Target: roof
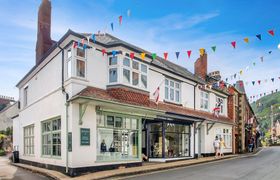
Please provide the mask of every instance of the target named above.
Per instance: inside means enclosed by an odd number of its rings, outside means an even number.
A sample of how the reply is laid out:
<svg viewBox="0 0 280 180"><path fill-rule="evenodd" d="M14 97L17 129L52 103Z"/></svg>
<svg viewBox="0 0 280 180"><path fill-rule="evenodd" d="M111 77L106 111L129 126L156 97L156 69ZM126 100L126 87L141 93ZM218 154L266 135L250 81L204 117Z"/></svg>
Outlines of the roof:
<svg viewBox="0 0 280 180"><path fill-rule="evenodd" d="M200 119L203 119L216 122L221 122L231 124L233 124L233 121L229 118L225 116L221 116L217 117L215 116L211 113L199 110L195 110L181 106L178 105L161 102L160 101L157 105L154 101L151 100L150 99L148 103L141 103L133 101L129 101L125 99L117 98L113 96L106 90L98 88L92 87L88 87L79 92L76 96L72 97L70 101L80 98L89 98L108 101L117 102L125 104L139 106L156 110L166 111L164 112L169 113L175 113L180 115L196 117Z"/></svg>

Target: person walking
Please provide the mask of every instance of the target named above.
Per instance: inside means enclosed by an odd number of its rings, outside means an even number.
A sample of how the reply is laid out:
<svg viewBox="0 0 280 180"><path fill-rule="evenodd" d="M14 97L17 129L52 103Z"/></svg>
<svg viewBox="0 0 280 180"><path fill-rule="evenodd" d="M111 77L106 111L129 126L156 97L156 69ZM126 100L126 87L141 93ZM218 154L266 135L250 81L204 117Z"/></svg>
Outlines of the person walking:
<svg viewBox="0 0 280 180"><path fill-rule="evenodd" d="M225 143L223 139L224 138L220 138L220 157L224 157L224 153Z"/></svg>
<svg viewBox="0 0 280 180"><path fill-rule="evenodd" d="M216 159L219 155L220 143L218 136L216 136L214 141L213 144L215 152L215 157Z"/></svg>

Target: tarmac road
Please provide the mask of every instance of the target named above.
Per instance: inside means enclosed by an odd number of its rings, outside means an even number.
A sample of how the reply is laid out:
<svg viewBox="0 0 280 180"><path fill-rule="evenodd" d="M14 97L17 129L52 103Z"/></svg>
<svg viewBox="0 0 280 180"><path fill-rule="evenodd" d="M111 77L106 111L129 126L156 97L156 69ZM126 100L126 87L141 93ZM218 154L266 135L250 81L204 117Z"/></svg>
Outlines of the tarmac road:
<svg viewBox="0 0 280 180"><path fill-rule="evenodd" d="M148 174L144 174L132 177L132 176L126 179L131 180L192 180L253 180L280 180L280 147L270 147L264 149L257 155L229 160L219 161L211 163L204 164L169 170L152 173Z"/></svg>

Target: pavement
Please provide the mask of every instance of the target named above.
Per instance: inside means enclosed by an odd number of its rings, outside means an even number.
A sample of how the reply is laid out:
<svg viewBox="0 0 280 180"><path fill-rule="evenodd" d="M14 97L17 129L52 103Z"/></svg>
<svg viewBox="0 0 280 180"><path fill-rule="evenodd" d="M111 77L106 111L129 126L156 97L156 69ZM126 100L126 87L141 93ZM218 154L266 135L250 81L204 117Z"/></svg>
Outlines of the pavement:
<svg viewBox="0 0 280 180"><path fill-rule="evenodd" d="M0 157L0 180L8 179L19 180L47 180L48 178L42 175L35 173L33 173L30 171L25 170L11 165L9 161L8 157Z"/></svg>
<svg viewBox="0 0 280 180"><path fill-rule="evenodd" d="M177 171L171 169L178 168L186 168L186 166L192 167L207 163L211 163L220 161L222 163L225 161L229 161L234 159L245 158L249 156L256 156L252 154L247 154L245 155L228 155L223 158L205 157L206 158L193 159L178 161L166 163L146 163L142 166L138 167L126 168L112 170L106 171L102 171L93 173L89 173L84 175L72 178L64 174L59 172L37 167L19 163L12 164L23 169L33 171L31 172L42 174L51 179L63 179L61 180L69 179L78 180L99 179L115 179L134 178L138 179L138 177L134 175L141 175L140 178L144 177L148 177L145 179L151 179L148 174L150 173L161 172L169 172ZM161 179L163 178L159 175Z"/></svg>
<svg viewBox="0 0 280 180"><path fill-rule="evenodd" d="M219 162L214 162L203 164L186 167L179 168L166 171L155 172L138 176L133 176L117 179L138 180L151 180L149 179L158 180L181 180L185 179L192 180L280 180L280 147L270 147L262 150L259 154L246 156L247 155L242 155L238 158L227 160L223 160Z"/></svg>

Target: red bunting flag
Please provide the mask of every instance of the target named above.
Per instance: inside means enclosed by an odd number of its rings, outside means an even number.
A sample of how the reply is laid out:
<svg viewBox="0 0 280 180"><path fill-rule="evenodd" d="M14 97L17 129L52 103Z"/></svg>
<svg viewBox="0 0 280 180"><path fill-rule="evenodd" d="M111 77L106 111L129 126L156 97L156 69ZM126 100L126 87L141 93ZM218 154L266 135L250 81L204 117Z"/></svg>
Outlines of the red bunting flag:
<svg viewBox="0 0 280 180"><path fill-rule="evenodd" d="M119 16L119 25L123 24L122 23L122 16Z"/></svg>
<svg viewBox="0 0 280 180"><path fill-rule="evenodd" d="M273 30L269 30L268 33L272 36L274 36L274 31Z"/></svg>
<svg viewBox="0 0 280 180"><path fill-rule="evenodd" d="M236 41L232 41L234 42L231 42L231 45L234 47L232 48L236 48Z"/></svg>
<svg viewBox="0 0 280 180"><path fill-rule="evenodd" d="M134 59L134 53L130 53L130 58L133 59Z"/></svg>
<svg viewBox="0 0 280 180"><path fill-rule="evenodd" d="M103 57L106 52L106 50L104 49L102 49L102 53Z"/></svg>
<svg viewBox="0 0 280 180"><path fill-rule="evenodd" d="M258 80L258 84L260 85L261 81L262 80Z"/></svg>
<svg viewBox="0 0 280 180"><path fill-rule="evenodd" d="M73 47L74 49L77 48L77 42L73 42Z"/></svg>
<svg viewBox="0 0 280 180"><path fill-rule="evenodd" d="M164 52L164 59L167 60L168 54L167 52Z"/></svg>
<svg viewBox="0 0 280 180"><path fill-rule="evenodd" d="M191 54L192 51L190 49L188 52L187 50L188 58L190 58Z"/></svg>

